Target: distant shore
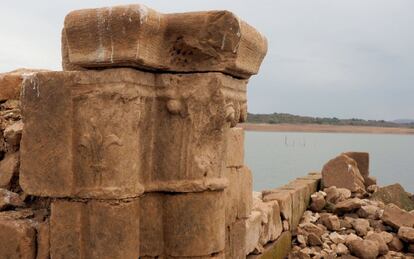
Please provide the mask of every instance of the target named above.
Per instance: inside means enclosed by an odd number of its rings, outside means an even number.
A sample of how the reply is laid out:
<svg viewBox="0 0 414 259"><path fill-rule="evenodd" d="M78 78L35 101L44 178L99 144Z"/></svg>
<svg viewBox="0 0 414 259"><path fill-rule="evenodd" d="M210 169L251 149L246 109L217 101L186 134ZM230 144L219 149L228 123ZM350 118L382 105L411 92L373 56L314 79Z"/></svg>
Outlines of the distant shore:
<svg viewBox="0 0 414 259"><path fill-rule="evenodd" d="M248 131L257 131L280 132L308 132L331 133L355 133L378 134L414 134L414 129L410 128L384 127L358 126L346 126L332 125L310 124L264 124L244 123L238 125Z"/></svg>

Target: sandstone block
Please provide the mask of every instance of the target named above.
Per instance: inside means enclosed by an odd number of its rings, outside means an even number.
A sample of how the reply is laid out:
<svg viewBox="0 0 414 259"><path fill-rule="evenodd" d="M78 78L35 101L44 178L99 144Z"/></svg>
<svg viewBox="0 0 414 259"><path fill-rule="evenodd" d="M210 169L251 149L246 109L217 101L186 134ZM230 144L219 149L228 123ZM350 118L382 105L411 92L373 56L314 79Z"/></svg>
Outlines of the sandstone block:
<svg viewBox="0 0 414 259"><path fill-rule="evenodd" d="M365 178L369 176L369 153L365 152L346 152L345 155L351 158L356 161L358 169L359 169L361 175Z"/></svg>
<svg viewBox="0 0 414 259"><path fill-rule="evenodd" d="M37 252L36 259L49 259L50 257L50 226L48 221L44 222L43 222L36 225L37 237L36 236Z"/></svg>
<svg viewBox="0 0 414 259"><path fill-rule="evenodd" d="M413 227L414 225L414 215L406 211L401 209L397 206L393 204L388 204L385 208L381 220L385 223L390 226L398 230L399 228L404 226L409 227Z"/></svg>
<svg viewBox="0 0 414 259"><path fill-rule="evenodd" d="M0 258L15 259L30 259L35 258L36 254L36 248L35 244L36 232L32 225L28 221L22 220L8 220L0 219Z"/></svg>
<svg viewBox="0 0 414 259"><path fill-rule="evenodd" d="M179 72L204 72L217 71L237 77L248 78L252 75L257 73L260 65L267 51L267 43L265 37L229 11L216 11L173 14L162 14L142 5L127 5L114 7L73 11L66 16L62 36L62 48L63 66L65 70L90 68L129 66L143 69Z"/></svg>
<svg viewBox="0 0 414 259"><path fill-rule="evenodd" d="M262 228L259 241L261 245L264 245L271 241L273 241L277 239L281 233L283 229L280 210L279 206L277 201L264 202L260 201L254 204L253 210L261 212L262 216Z"/></svg>
<svg viewBox="0 0 414 259"><path fill-rule="evenodd" d="M252 211L249 217L246 221L246 228L245 245L246 249L245 254L246 256L254 251L256 251L260 253L263 249L262 245L260 243L260 238L262 231L262 226L263 216L261 212L257 211Z"/></svg>
<svg viewBox="0 0 414 259"><path fill-rule="evenodd" d="M137 114L145 114L146 110L142 108L145 97L138 94L138 88L127 84L133 77L129 71L117 70L106 73L92 72L76 73L56 72L38 73L26 80L23 86L22 100L23 112L25 120L24 135L21 147L21 163L20 182L23 189L28 194L41 196L64 197L68 196L83 197L118 198L133 197L142 193L142 187L139 183L140 149ZM150 80L148 76L142 75L137 84Z"/></svg>
<svg viewBox="0 0 414 259"><path fill-rule="evenodd" d="M352 159L345 155L340 155L333 159L332 159L325 164L322 170L322 182L324 187L328 187L335 186L339 188L344 188L348 189L353 192L365 190L364 179L361 175L357 166L357 163Z"/></svg>
<svg viewBox="0 0 414 259"><path fill-rule="evenodd" d="M291 233L288 231L284 231L277 240L273 242L266 245L262 253L258 255L251 254L247 256L247 259L280 259L287 258L288 255L291 249L291 245L292 239Z"/></svg>
<svg viewBox="0 0 414 259"><path fill-rule="evenodd" d="M304 183L296 182L295 181L281 187L279 188L282 190L288 190L292 197L292 216L290 224L291 230L295 230L300 221L301 218L303 214L306 210L309 203L311 193L308 184Z"/></svg>
<svg viewBox="0 0 414 259"><path fill-rule="evenodd" d="M263 202L274 201L274 200L278 201L280 210L281 212L282 218L287 220L291 222L292 216L292 197L289 191L277 189L273 189L275 190L265 191L263 193Z"/></svg>
<svg viewBox="0 0 414 259"><path fill-rule="evenodd" d="M388 204L392 203L396 205L402 209L409 211L414 209L414 202L407 193L401 185L397 183L397 184L390 185L379 188L380 189L376 192L372 194L372 199L377 201L381 201L385 203L383 204Z"/></svg>
<svg viewBox="0 0 414 259"><path fill-rule="evenodd" d="M71 201L57 200L52 203L50 223L50 246L51 258L65 258L69 259L86 258L112 259L135 258L139 258L139 204L137 200L127 201L105 202L92 200L87 202L79 202Z"/></svg>
<svg viewBox="0 0 414 259"><path fill-rule="evenodd" d="M152 258L161 257L164 253L164 223L163 219L164 215L164 202L165 198L163 194L159 193L147 193L140 197L140 222L139 226L140 240L140 256L143 257L147 256Z"/></svg>
<svg viewBox="0 0 414 259"><path fill-rule="evenodd" d="M147 192L188 192L224 189L228 184L222 177L225 131L240 119L240 111L246 102L246 80L239 80L217 73L189 74L184 75L166 74L152 74L130 69L112 69L101 71L37 73L24 82L22 97L24 120L25 125L21 148L21 185L26 193L39 196L62 197L99 198L105 199L136 197L143 193L143 183ZM45 120L49 123L37 123Z"/></svg>
<svg viewBox="0 0 414 259"><path fill-rule="evenodd" d="M11 153L7 154L6 155L4 159L0 161L0 188L10 189L13 177L14 175L15 177L18 173L19 163L19 154L20 153L16 152L15 153Z"/></svg>
<svg viewBox="0 0 414 259"><path fill-rule="evenodd" d="M164 207L164 233L165 251L168 256L205 256L223 251L225 247L225 216L224 195L223 191L212 191L210 192L178 194L170 194L166 196Z"/></svg>
<svg viewBox="0 0 414 259"><path fill-rule="evenodd" d="M226 224L233 223L237 219L244 219L248 217L252 208L253 199L252 194L252 175L250 171L246 166L241 168L226 168L224 173L229 183L229 187L225 189L224 193L226 197Z"/></svg>
<svg viewBox="0 0 414 259"><path fill-rule="evenodd" d="M226 166L229 167L242 167L244 163L244 130L241 128L236 127L234 128L230 128L227 133L226 136Z"/></svg>
<svg viewBox="0 0 414 259"><path fill-rule="evenodd" d="M372 241L376 242L379 248L379 253L380 255L384 255L388 253L389 250L387 244L380 234L378 233L374 233L367 235L366 239L368 240L372 240Z"/></svg>
<svg viewBox="0 0 414 259"><path fill-rule="evenodd" d="M365 204L363 201L358 198L354 198L346 200L337 203L335 206L335 212L340 213L342 213L351 212L360 208Z"/></svg>
<svg viewBox="0 0 414 259"><path fill-rule="evenodd" d="M226 228L226 258L231 259L245 259L245 253L246 249L245 245L246 245L245 241L246 231L246 220L242 219L243 220L238 220L233 223Z"/></svg>

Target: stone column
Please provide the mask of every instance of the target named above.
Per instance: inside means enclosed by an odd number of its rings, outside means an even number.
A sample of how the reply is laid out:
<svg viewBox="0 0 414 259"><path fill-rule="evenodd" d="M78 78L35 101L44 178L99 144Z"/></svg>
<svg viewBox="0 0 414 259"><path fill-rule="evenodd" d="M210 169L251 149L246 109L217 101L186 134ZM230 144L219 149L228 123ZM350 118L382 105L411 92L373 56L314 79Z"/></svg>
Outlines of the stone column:
<svg viewBox="0 0 414 259"><path fill-rule="evenodd" d="M28 194L55 198L51 207L50 233L51 255L54 258L223 258L226 254L226 218L235 216L226 212L227 196L225 191L233 180L225 171L228 151L226 139L237 123L245 120L247 115L246 88L249 77L257 72L267 49L266 38L230 12L220 11L174 14L162 14L141 5L73 11L67 16L62 34L62 51L64 72L51 72L37 73L27 78L23 84L22 103L25 127L23 133L21 153L21 186ZM251 190L251 174L246 172L248 182ZM249 213L241 210L233 213L244 215ZM234 170L248 172L242 167Z"/></svg>

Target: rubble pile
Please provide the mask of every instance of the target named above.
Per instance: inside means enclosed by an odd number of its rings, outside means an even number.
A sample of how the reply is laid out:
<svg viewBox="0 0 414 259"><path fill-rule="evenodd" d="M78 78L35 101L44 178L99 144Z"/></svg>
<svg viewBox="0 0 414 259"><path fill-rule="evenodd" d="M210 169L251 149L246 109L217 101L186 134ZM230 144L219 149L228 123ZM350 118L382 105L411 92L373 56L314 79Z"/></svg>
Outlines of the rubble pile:
<svg viewBox="0 0 414 259"><path fill-rule="evenodd" d="M370 177L368 169L369 157L367 153L345 153L331 160L325 165L322 171L322 189L312 194L308 209L304 212L297 230L293 233L292 250L288 258L361 258L365 259L378 258L414 258L414 211L410 210L414 204L411 194L407 193L399 184L387 186L381 188L375 184L367 185L367 178L369 183L375 183L374 178Z"/></svg>

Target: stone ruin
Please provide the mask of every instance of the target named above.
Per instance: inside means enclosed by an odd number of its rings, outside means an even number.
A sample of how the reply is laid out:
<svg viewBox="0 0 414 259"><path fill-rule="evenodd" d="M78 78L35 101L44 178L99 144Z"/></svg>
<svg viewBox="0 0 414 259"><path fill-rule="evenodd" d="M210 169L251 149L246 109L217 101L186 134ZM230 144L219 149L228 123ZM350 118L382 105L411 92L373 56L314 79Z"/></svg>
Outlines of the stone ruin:
<svg viewBox="0 0 414 259"><path fill-rule="evenodd" d="M311 194L319 189L321 174L312 173L278 188L258 193L252 193L252 174L244 162L244 131L236 125L245 121L247 114L246 88L249 78L257 73L267 50L266 38L231 12L216 11L175 14L161 14L140 4L105 8L74 11L67 15L62 33L63 72L20 70L0 75L0 258L64 259L209 258L282 258L288 255L291 245L291 237L309 203Z"/></svg>

